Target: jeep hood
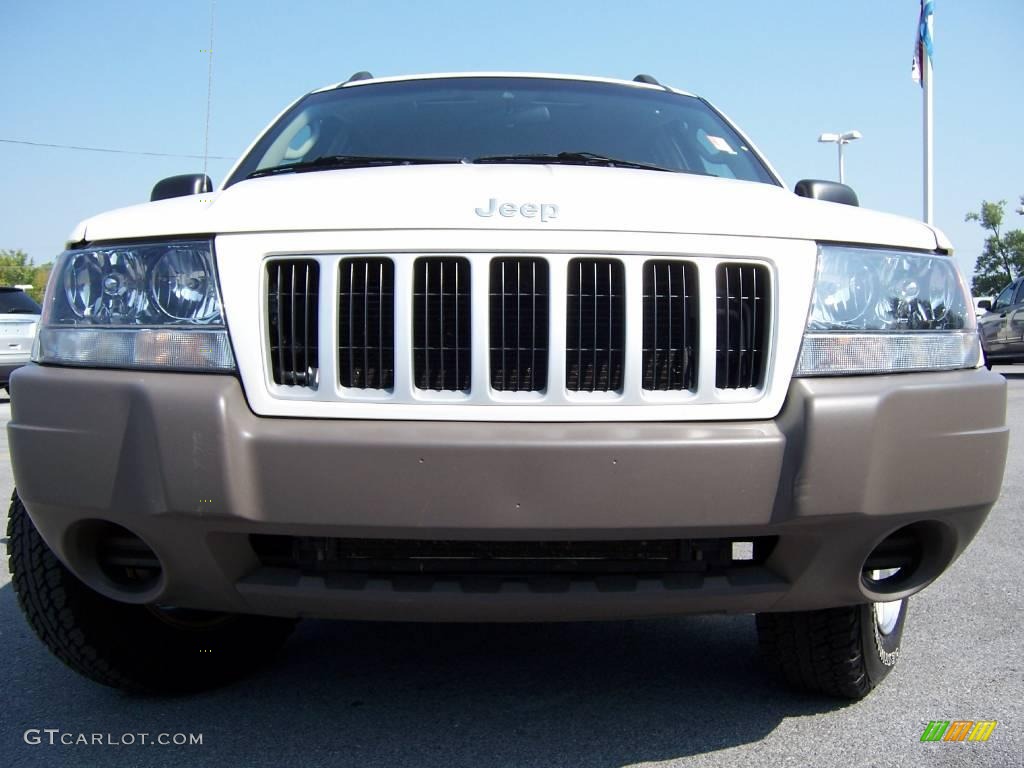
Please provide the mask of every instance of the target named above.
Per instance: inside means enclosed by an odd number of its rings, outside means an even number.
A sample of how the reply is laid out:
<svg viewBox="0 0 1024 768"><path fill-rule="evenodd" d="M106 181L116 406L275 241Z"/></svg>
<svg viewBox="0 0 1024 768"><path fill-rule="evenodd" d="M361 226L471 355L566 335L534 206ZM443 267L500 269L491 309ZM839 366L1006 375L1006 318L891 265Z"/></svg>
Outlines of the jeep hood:
<svg viewBox="0 0 1024 768"><path fill-rule="evenodd" d="M246 180L218 192L143 204L104 213L81 222L72 234L72 242L204 234L300 231L420 229L544 229L570 231L629 231L790 238L933 249L937 247L936 231L915 220L858 208L802 198L778 186L696 175L601 167L454 164L334 170L287 174ZM492 199L512 215L479 216L476 210L490 211ZM544 222L538 214L541 206L557 206L557 216L547 215ZM528 217L521 214L523 204L535 205L536 215Z"/></svg>

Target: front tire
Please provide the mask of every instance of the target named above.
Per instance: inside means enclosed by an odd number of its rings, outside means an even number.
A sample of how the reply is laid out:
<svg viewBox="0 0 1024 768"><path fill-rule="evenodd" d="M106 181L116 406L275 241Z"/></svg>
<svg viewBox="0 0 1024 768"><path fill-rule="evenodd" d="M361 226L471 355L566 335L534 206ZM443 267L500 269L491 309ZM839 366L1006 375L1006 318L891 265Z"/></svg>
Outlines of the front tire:
<svg viewBox="0 0 1024 768"><path fill-rule="evenodd" d="M70 572L42 540L15 491L8 518L8 562L18 603L35 633L55 656L79 674L105 685L136 692L163 694L189 693L215 687L235 680L268 660L281 648L294 626L294 620L237 614L203 612L121 603L93 591Z"/></svg>
<svg viewBox="0 0 1024 768"><path fill-rule="evenodd" d="M890 603L876 603L804 612L757 614L756 621L759 643L764 654L791 686L806 691L855 700L862 699L891 672L899 658L901 641L907 613L907 599Z"/></svg>

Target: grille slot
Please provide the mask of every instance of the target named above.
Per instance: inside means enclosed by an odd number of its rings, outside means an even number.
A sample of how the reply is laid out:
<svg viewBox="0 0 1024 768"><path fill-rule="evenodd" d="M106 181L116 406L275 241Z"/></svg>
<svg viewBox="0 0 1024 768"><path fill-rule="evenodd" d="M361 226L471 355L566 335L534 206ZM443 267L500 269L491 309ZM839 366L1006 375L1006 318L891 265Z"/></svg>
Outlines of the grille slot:
<svg viewBox="0 0 1024 768"><path fill-rule="evenodd" d="M644 264L643 277L643 389L666 391L695 390L697 381L698 329L697 269L693 263L673 261L649 261Z"/></svg>
<svg viewBox="0 0 1024 768"><path fill-rule="evenodd" d="M778 537L760 536L737 539L725 538L654 540L542 541L408 540L305 537L271 534L253 534L248 538L262 566L293 569L307 575L322 575L335 573L390 574L500 574L509 575L550 574L631 574L694 573L720 574L729 569L762 565L775 547Z"/></svg>
<svg viewBox="0 0 1024 768"><path fill-rule="evenodd" d="M458 257L429 257L417 259L414 266L413 335L414 383L420 390L469 391L471 384L470 266L469 259Z"/></svg>
<svg viewBox="0 0 1024 768"><path fill-rule="evenodd" d="M319 264L311 259L269 261L267 268L268 285L267 290L268 329L272 374L275 384L316 388L318 369L318 308Z"/></svg>
<svg viewBox="0 0 1024 768"><path fill-rule="evenodd" d="M767 269L759 266L732 264L721 264L716 268L717 330L716 361L716 387L723 389L757 388L763 384L766 358L765 351L768 337L769 283Z"/></svg>
<svg viewBox="0 0 1024 768"><path fill-rule="evenodd" d="M566 385L569 391L597 392L621 391L623 385L625 284L624 268L621 262L611 259L575 259L569 262L567 286Z"/></svg>
<svg viewBox="0 0 1024 768"><path fill-rule="evenodd" d="M390 259L374 258L344 259L340 264L338 308L338 350L339 380L342 387L387 390L394 388L394 265Z"/></svg>
<svg viewBox="0 0 1024 768"><path fill-rule="evenodd" d="M546 388L548 367L549 291L548 262L535 258L494 259L490 266L489 308L490 312L490 367L491 387L501 391L542 391Z"/></svg>

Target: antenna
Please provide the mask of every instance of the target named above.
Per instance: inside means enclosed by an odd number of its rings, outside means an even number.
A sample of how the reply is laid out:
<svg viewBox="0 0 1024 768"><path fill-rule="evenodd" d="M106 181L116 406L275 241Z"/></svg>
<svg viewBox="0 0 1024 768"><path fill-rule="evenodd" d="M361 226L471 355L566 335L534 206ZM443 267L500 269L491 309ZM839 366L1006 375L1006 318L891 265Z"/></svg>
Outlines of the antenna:
<svg viewBox="0 0 1024 768"><path fill-rule="evenodd" d="M213 54L214 22L215 0L211 0L210 21L210 29L208 55L208 88L204 140L203 163L203 176L207 178L208 150L208 143L212 96L212 70Z"/></svg>

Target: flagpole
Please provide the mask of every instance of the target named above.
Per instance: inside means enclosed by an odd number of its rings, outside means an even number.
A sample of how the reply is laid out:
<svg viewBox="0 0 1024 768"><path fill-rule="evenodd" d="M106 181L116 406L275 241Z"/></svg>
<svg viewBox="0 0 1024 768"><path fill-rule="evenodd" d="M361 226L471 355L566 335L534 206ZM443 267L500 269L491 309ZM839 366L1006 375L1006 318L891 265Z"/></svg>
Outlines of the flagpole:
<svg viewBox="0 0 1024 768"><path fill-rule="evenodd" d="M923 186L923 218L926 224L933 224L933 74L932 57L926 50L922 56L923 114L923 165L924 169ZM933 14L928 14L925 20L930 38L934 40Z"/></svg>

